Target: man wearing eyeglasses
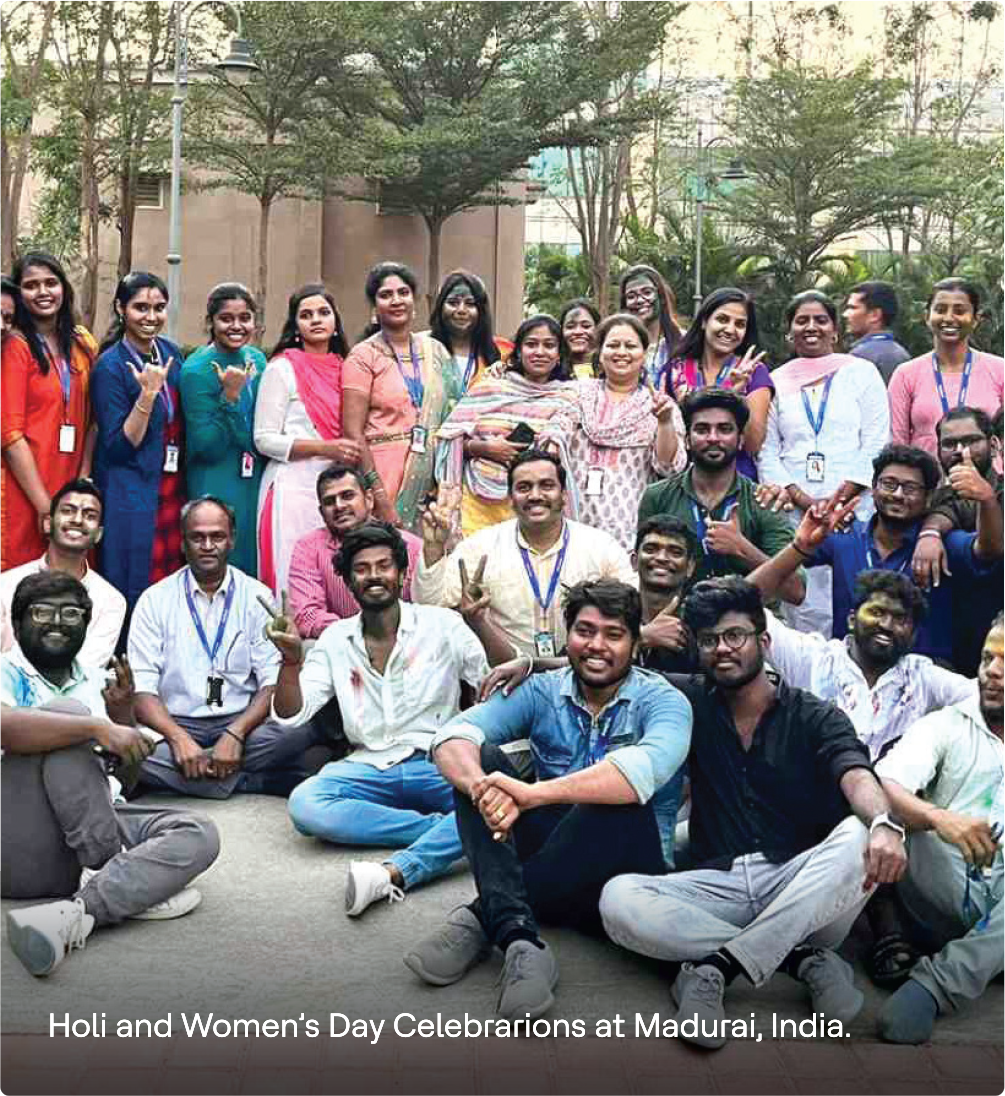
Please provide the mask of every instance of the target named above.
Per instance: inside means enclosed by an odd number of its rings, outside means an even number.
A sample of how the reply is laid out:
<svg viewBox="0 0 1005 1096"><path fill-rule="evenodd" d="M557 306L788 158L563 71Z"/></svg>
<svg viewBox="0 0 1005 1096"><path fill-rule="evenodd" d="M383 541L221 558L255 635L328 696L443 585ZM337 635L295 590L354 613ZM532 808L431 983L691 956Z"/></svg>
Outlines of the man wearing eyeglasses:
<svg viewBox="0 0 1005 1096"><path fill-rule="evenodd" d="M722 1005L726 988L738 974L760 987L779 969L807 985L814 1014L846 1026L862 1008L863 996L854 986L851 968L834 952L877 885L898 880L906 864L903 827L890 817L888 800L872 770L867 751L845 714L808 692L772 683L764 669L770 645L761 595L754 585L735 576L699 582L685 602L684 618L695 637L705 678L681 686L693 709L695 727L687 762L691 782L690 853L696 869L663 876L625 875L608 882L599 903L605 929L615 942L656 959L684 963L672 988L678 1035L710 1050L723 1046L730 1028Z"/></svg>
<svg viewBox="0 0 1005 1096"><path fill-rule="evenodd" d="M0 726L2 793L0 871L4 899L61 899L7 912L7 941L32 975L47 976L74 948L81 948L94 927L131 919L162 920L182 916L198 906L201 895L186 883L213 863L220 841L214 823L198 815L113 802L104 767L94 747L129 764L138 764L152 747L152 740L134 726L132 680L127 663L115 662L115 681L106 685L104 670L82 666L77 657L85 640L92 607L87 591L78 580L60 571L46 571L23 578L12 598L12 618L17 644L3 661L1 693L3 716Z"/></svg>

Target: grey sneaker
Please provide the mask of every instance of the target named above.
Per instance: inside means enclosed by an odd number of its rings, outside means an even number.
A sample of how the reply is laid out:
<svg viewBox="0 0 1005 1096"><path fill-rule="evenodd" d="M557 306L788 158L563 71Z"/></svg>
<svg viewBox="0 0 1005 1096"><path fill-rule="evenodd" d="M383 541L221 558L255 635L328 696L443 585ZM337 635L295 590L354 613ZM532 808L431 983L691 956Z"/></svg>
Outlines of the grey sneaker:
<svg viewBox="0 0 1005 1096"><path fill-rule="evenodd" d="M500 1019L513 1020L539 1017L549 1010L554 1002L553 990L558 980L558 967L553 953L546 943L540 948L528 941L516 940L506 949L504 966L500 979L502 987L497 1005L497 1015Z"/></svg>
<svg viewBox="0 0 1005 1096"><path fill-rule="evenodd" d="M462 906L452 911L443 927L423 940L411 951L404 956L405 965L428 984L439 986L449 985L461 979L468 970L488 957L492 947L478 919L469 908Z"/></svg>
<svg viewBox="0 0 1005 1096"><path fill-rule="evenodd" d="M724 975L716 967L707 964L698 966L684 962L672 987L671 995L679 1010L675 1018L679 1031L684 1021L690 1021L696 1030L691 1035L680 1033L679 1037L694 1045L709 1049L719 1049L726 1043L723 1001L725 989Z"/></svg>
<svg viewBox="0 0 1005 1096"><path fill-rule="evenodd" d="M813 1012L823 1012L827 1018L838 1020L843 1024L849 1024L863 1007L864 995L854 986L852 967L831 950L817 949L812 955L803 960L797 970L797 978L805 983L809 989Z"/></svg>

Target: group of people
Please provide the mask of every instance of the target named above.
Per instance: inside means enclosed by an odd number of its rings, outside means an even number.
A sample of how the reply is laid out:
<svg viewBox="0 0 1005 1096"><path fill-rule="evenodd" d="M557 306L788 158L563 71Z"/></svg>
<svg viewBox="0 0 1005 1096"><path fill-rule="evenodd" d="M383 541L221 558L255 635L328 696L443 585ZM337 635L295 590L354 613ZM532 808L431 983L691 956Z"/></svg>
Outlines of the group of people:
<svg viewBox="0 0 1005 1096"><path fill-rule="evenodd" d="M755 300L736 288L711 292L685 331L666 283L652 267L631 267L620 280L620 311L604 320L586 299L523 321L510 341L495 336L486 288L474 273L454 271L440 287L427 330L415 330L416 277L401 263L378 263L365 280L374 320L351 350L333 296L319 283L297 290L269 360L255 347L256 301L236 282L215 287L207 303L207 343L187 357L162 336L168 291L155 274L131 273L116 288L113 325L100 347L74 320L72 289L55 257L30 252L3 283L3 897L54 900L9 911L8 941L33 975L48 974L100 924L182 916L201 901L193 881L216 856L220 839L208 814L144 807L144 788L215 800L241 791L284 796L297 833L334 844L396 850L382 860L352 860L345 881L345 912L357 917L378 900L394 902L466 859L477 896L404 957L426 983L447 986L498 949L504 954L500 1018L540 1017L552 1005L559 967L539 925L563 923L672 964L678 1019L696 1018L694 1041L711 1048L726 1041L725 991L739 974L758 986L780 970L806 983L813 1010L848 1024L864 1000L837 948L864 908L874 938L869 974L893 992L879 1019L884 1039L924 1042L939 1015L979 996L1002 967L1002 359L971 346L980 306L975 288L956 278L936 284L926 310L934 349L912 360L890 333L898 303L889 285L862 283L844 304L849 349L840 354L837 307L818 290L795 296L786 315L793 358L771 370L759 350Z"/></svg>

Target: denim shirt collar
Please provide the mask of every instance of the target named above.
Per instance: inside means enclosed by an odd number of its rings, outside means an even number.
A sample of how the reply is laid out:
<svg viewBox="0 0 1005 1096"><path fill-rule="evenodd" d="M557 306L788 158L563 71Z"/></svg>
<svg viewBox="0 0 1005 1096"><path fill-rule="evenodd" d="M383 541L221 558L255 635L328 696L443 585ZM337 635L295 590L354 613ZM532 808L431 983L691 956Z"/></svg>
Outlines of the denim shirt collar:
<svg viewBox="0 0 1005 1096"><path fill-rule="evenodd" d="M644 680L637 670L633 667L614 695L607 703L601 711L608 711L621 702L625 701L630 704L640 697L645 684ZM560 689L560 695L570 701L579 708L588 711L584 700L579 689L577 680L571 667L563 672Z"/></svg>

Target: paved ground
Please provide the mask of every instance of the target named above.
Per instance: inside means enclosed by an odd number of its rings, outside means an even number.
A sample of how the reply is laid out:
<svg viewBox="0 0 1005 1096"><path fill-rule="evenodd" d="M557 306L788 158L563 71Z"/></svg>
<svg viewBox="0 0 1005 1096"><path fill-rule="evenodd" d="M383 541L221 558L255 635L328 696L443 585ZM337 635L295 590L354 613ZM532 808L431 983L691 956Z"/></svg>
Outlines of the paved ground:
<svg viewBox="0 0 1005 1096"><path fill-rule="evenodd" d="M2 1092L488 1092L836 1092L1002 1092L1003 993L1000 980L973 1008L939 1021L933 1045L922 1048L887 1047L875 1041L875 1017L884 997L857 973L867 1004L845 1039L773 1038L771 1018L805 1020L809 1014L802 986L781 975L759 992L738 982L726 1002L730 1019L749 1019L762 1042L736 1040L722 1052L703 1054L672 1040L655 1038L595 1039L596 1022L623 1015L626 1035L633 1036L635 1017L672 1016L665 970L605 944L563 930L546 933L562 966L556 1004L548 1020L582 1021L588 1038L453 1039L399 1038L391 1031L395 1016L491 1019L500 961L488 962L455 986L435 990L418 982L400 962L407 947L473 891L465 871L409 895L403 905L373 907L358 921L345 918L341 891L350 854L295 835L279 800L243 797L209 806L224 839L221 857L199 883L205 902L189 917L170 923L133 923L96 933L47 980L32 979L4 944L2 951ZM221 1020L296 1021L299 1038L186 1037L182 1021L196 1014ZM48 1037L50 1016L103 1021L110 1039ZM117 1021L171 1017L173 1038L114 1039ZM377 1041L329 1037L331 1013L385 1025ZM319 1038L306 1037L306 1021L318 1022ZM853 938L847 947L852 956L862 942Z"/></svg>

